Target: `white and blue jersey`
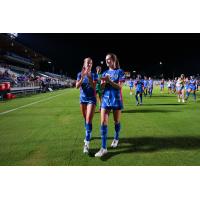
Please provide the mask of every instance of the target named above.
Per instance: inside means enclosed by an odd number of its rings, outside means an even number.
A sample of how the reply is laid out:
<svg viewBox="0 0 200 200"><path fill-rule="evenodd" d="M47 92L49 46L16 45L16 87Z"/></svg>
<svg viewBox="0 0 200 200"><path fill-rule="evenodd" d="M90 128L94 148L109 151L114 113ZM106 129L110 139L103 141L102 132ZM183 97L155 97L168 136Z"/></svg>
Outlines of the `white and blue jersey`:
<svg viewBox="0 0 200 200"><path fill-rule="evenodd" d="M160 83L160 88L164 88L164 81L162 79Z"/></svg>
<svg viewBox="0 0 200 200"><path fill-rule="evenodd" d="M153 88L153 80L149 80L148 83L148 88Z"/></svg>
<svg viewBox="0 0 200 200"><path fill-rule="evenodd" d="M143 81L144 87L145 88L149 87L148 86L148 80L145 80Z"/></svg>
<svg viewBox="0 0 200 200"><path fill-rule="evenodd" d="M196 89L196 80L195 79L191 79L189 82L189 89L193 90L194 92Z"/></svg>
<svg viewBox="0 0 200 200"><path fill-rule="evenodd" d="M130 80L129 83L129 87L132 88L133 88L134 82L135 81Z"/></svg>
<svg viewBox="0 0 200 200"><path fill-rule="evenodd" d="M95 104L96 106L96 95L95 90L91 86L89 82L89 80L87 76L85 76L81 85L80 90L80 103L83 104ZM98 78L96 73L91 73L92 79L93 81L97 81L98 79ZM77 80L78 82L81 78L81 72L79 72L77 76Z"/></svg>
<svg viewBox="0 0 200 200"><path fill-rule="evenodd" d="M123 108L123 105L121 91L122 90L114 88L113 86L108 83L106 83L103 93L102 97L102 101L101 108L107 109L120 110ZM115 69L113 70L109 69L102 74L102 78L109 76L111 81L112 81L118 84L120 82L124 82L125 80L125 75L123 70L121 69Z"/></svg>
<svg viewBox="0 0 200 200"><path fill-rule="evenodd" d="M144 84L143 80L137 79L135 81L136 93L142 93L143 92L143 88Z"/></svg>

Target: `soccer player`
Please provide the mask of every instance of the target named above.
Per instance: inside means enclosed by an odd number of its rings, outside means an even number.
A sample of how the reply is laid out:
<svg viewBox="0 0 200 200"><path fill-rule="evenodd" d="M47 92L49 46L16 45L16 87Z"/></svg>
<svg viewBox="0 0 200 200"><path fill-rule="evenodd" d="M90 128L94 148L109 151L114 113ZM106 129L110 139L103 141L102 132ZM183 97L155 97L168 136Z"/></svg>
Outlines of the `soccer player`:
<svg viewBox="0 0 200 200"><path fill-rule="evenodd" d="M141 75L137 75L137 77L135 81L135 86L136 90L135 93L136 103L137 107L138 105L142 105L142 94L144 90L144 84L142 78L141 80ZM140 104L139 102L138 95L140 98Z"/></svg>
<svg viewBox="0 0 200 200"><path fill-rule="evenodd" d="M143 80L144 88L144 95L146 98L148 87L148 81L146 76L144 76L144 82Z"/></svg>
<svg viewBox="0 0 200 200"><path fill-rule="evenodd" d="M175 80L172 80L171 83L171 93L175 94L176 90L176 85Z"/></svg>
<svg viewBox="0 0 200 200"><path fill-rule="evenodd" d="M181 97L182 99L183 104L185 102L184 97L184 87L185 79L184 74L181 74L181 75L178 79L176 83L176 89L178 98L178 102L181 102Z"/></svg>
<svg viewBox="0 0 200 200"><path fill-rule="evenodd" d="M190 76L189 84L187 93L186 98L187 101L191 92L193 93L194 100L196 103L196 79L195 81L194 76Z"/></svg>
<svg viewBox="0 0 200 200"><path fill-rule="evenodd" d="M164 91L164 79L162 79L160 83L160 92L163 93Z"/></svg>
<svg viewBox="0 0 200 200"><path fill-rule="evenodd" d="M167 84L168 90L168 94L171 94L172 92L172 83L170 79L169 78Z"/></svg>
<svg viewBox="0 0 200 200"><path fill-rule="evenodd" d="M107 152L107 147L106 140L107 142L108 122L109 114L112 109L113 111L113 115L115 130L114 139L112 142L111 147L116 148L118 145L119 139L119 135L121 128L120 119L121 115L121 111L123 107L122 96L121 91L123 83L125 79L124 71L120 68L118 59L116 55L112 53L108 53L106 57L106 65L107 65L109 69L105 71L102 75L102 83L101 85L104 90L103 91L101 109L101 135L102 143L101 148L95 155L95 157L100 157L104 156Z"/></svg>
<svg viewBox="0 0 200 200"><path fill-rule="evenodd" d="M97 66L96 69L97 76L98 78L96 86L96 95L98 95L99 109L100 112L101 104L102 91L101 88L101 78L102 76L101 71L101 67L99 66Z"/></svg>
<svg viewBox="0 0 200 200"><path fill-rule="evenodd" d="M149 77L148 86L148 92L151 98L152 95L153 89L153 79L152 81L151 77Z"/></svg>
<svg viewBox="0 0 200 200"><path fill-rule="evenodd" d="M84 146L83 153L89 153L89 145L91 137L92 131L92 121L95 110L96 104L96 96L95 91L97 79L96 73L92 73L91 70L93 63L92 59L90 58L85 58L84 61L82 69L82 71L78 73L77 77L76 86L77 89L80 88L80 107L82 114L84 118L85 126L85 133Z"/></svg>
<svg viewBox="0 0 200 200"><path fill-rule="evenodd" d="M129 81L130 95L134 94L133 93L133 88L134 82L132 78L131 77Z"/></svg>

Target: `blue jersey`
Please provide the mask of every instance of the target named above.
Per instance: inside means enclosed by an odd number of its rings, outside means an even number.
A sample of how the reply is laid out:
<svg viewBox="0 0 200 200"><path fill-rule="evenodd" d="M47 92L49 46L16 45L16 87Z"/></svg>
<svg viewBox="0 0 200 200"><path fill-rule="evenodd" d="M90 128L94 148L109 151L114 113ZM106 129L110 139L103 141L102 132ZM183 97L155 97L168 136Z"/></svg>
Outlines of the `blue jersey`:
<svg viewBox="0 0 200 200"><path fill-rule="evenodd" d="M189 82L189 88L192 90L196 90L196 80L195 79L191 79Z"/></svg>
<svg viewBox="0 0 200 200"><path fill-rule="evenodd" d="M149 80L148 83L148 88L153 88L153 80Z"/></svg>
<svg viewBox="0 0 200 200"><path fill-rule="evenodd" d="M122 101L121 90L119 89L114 88L113 86L108 83L105 86L102 97L102 103L101 107L105 109L111 109L120 110L123 108ZM118 84L120 82L124 82L125 80L125 75L123 70L121 69L116 69L112 70L108 69L110 70L105 71L102 75L103 78L107 76L109 76L112 81Z"/></svg>
<svg viewBox="0 0 200 200"><path fill-rule="evenodd" d="M129 81L129 87L133 87L134 83L133 81Z"/></svg>
<svg viewBox="0 0 200 200"><path fill-rule="evenodd" d="M143 92L143 88L144 84L143 80L137 79L135 81L136 92L138 92L142 93Z"/></svg>
<svg viewBox="0 0 200 200"><path fill-rule="evenodd" d="M85 76L81 85L80 90L80 103L86 104L90 103L91 104L96 104L96 96L95 91L91 86L89 82L89 80L87 76ZM97 81L98 78L96 73L91 73L92 79L93 81ZM77 76L77 80L78 82L81 78L81 72L79 72Z"/></svg>
<svg viewBox="0 0 200 200"><path fill-rule="evenodd" d="M148 80L144 80L143 82L144 84L144 88L147 88L148 84Z"/></svg>

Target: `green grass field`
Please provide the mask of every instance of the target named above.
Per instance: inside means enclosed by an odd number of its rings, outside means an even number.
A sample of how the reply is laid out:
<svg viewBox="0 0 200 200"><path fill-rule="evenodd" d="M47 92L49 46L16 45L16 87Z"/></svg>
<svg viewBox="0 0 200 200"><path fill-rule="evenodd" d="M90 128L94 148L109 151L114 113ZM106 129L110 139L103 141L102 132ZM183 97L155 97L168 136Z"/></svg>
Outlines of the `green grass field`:
<svg viewBox="0 0 200 200"><path fill-rule="evenodd" d="M103 166L109 165L114 166L155 166L188 165L186 166L200 165L200 94L198 91L197 102L194 104L192 95L187 103L178 103L175 95L161 94L155 89L153 98L145 97L143 106L136 106L134 96L130 96L128 87L123 87L124 109L121 120L122 127L118 149L112 149L109 147L112 141L114 133L114 126L111 114L109 121L108 136L108 154L102 158L95 158L94 155L99 149L101 144L100 131L100 114L96 112L93 121L93 129L92 140L90 145L91 151L91 155L86 155L82 154L84 134L83 119L80 113L79 106L79 90L73 89L62 90L51 93L40 94L8 101L0 102L0 165L23 166L28 166L32 165L41 166L51 165L56 166L79 166L94 166L98 165ZM11 112L5 112L11 110Z"/></svg>

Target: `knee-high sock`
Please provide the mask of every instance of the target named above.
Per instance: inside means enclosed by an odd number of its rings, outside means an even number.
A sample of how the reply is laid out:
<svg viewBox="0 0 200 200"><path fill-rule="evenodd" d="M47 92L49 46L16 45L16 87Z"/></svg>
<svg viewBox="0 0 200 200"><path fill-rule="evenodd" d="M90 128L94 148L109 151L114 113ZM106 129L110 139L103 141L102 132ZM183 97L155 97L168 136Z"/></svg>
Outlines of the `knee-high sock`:
<svg viewBox="0 0 200 200"><path fill-rule="evenodd" d="M119 134L121 129L121 125L122 124L118 123L116 124L115 125L115 132L114 139L119 140Z"/></svg>
<svg viewBox="0 0 200 200"><path fill-rule="evenodd" d="M142 94L140 94L140 103L142 103Z"/></svg>
<svg viewBox="0 0 200 200"><path fill-rule="evenodd" d="M188 98L190 94L190 92L186 91L186 98Z"/></svg>
<svg viewBox="0 0 200 200"><path fill-rule="evenodd" d="M136 92L135 96L137 103L138 101L138 94Z"/></svg>
<svg viewBox="0 0 200 200"><path fill-rule="evenodd" d="M92 124L88 123L86 123L86 130L85 134L86 132L85 139L86 141L90 141L91 137L92 129Z"/></svg>
<svg viewBox="0 0 200 200"><path fill-rule="evenodd" d="M196 101L196 93L193 93L194 100Z"/></svg>
<svg viewBox="0 0 200 200"><path fill-rule="evenodd" d="M108 128L107 130L107 125L101 125L101 131L100 129L101 133L102 143L102 148L106 149L107 145L106 144L107 136Z"/></svg>

